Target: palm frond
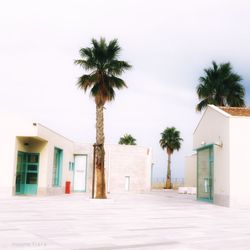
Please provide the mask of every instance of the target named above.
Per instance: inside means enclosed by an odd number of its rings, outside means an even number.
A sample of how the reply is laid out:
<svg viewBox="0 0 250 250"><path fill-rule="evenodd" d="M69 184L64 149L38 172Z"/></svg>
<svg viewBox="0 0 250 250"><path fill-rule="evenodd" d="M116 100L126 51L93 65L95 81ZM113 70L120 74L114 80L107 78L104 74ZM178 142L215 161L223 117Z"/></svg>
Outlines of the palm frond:
<svg viewBox="0 0 250 250"><path fill-rule="evenodd" d="M101 40L92 39L91 42L92 47L81 48L80 53L81 59L75 60L74 63L82 67L87 71L91 70L93 72L89 75L85 74L78 79L77 85L85 91L90 88L90 95L93 96L98 104L103 104L107 101L112 101L115 97L115 89L121 89L127 87L125 83L119 76L126 70L130 69L131 65L125 61L118 60L119 53L121 49L116 38L107 43L104 37L99 39Z"/></svg>
<svg viewBox="0 0 250 250"><path fill-rule="evenodd" d="M119 139L119 144L124 145L136 145L136 140L133 136L129 134L126 134Z"/></svg>
<svg viewBox="0 0 250 250"><path fill-rule="evenodd" d="M106 80L108 84L109 82L110 87L119 89L126 88L127 88L127 86L123 79L117 77L113 75L109 76L106 75L105 81Z"/></svg>
<svg viewBox="0 0 250 250"><path fill-rule="evenodd" d="M229 62L218 65L213 60L211 68L204 69L205 75L199 78L199 85L195 88L200 102L196 107L196 111L200 111L205 108L208 104L212 104L220 106L245 106L244 96L245 98L245 90L241 83L242 78L237 74L232 71L232 67Z"/></svg>
<svg viewBox="0 0 250 250"><path fill-rule="evenodd" d="M88 75L82 75L82 76L78 78L77 85L80 89L82 89L86 92L88 88L92 86L96 81L96 74L92 74Z"/></svg>
<svg viewBox="0 0 250 250"><path fill-rule="evenodd" d="M121 48L118 44L118 40L116 39L114 39L110 41L107 47L107 60L110 61L116 60L119 56L121 49Z"/></svg>
<svg viewBox="0 0 250 250"><path fill-rule="evenodd" d="M181 143L183 140L180 136L180 132L174 127L167 127L161 134L161 138L159 142L162 149L164 149L166 148L172 151L177 150L177 152L180 148L181 147Z"/></svg>
<svg viewBox="0 0 250 250"><path fill-rule="evenodd" d="M107 68L107 73L109 74L116 75L120 75L126 70L130 69L132 66L128 63L124 61L114 60L111 61L105 65L106 70Z"/></svg>
<svg viewBox="0 0 250 250"><path fill-rule="evenodd" d="M198 103L196 107L196 111L201 111L206 108L208 104L212 104L210 103L209 102L207 98L205 99L204 99Z"/></svg>

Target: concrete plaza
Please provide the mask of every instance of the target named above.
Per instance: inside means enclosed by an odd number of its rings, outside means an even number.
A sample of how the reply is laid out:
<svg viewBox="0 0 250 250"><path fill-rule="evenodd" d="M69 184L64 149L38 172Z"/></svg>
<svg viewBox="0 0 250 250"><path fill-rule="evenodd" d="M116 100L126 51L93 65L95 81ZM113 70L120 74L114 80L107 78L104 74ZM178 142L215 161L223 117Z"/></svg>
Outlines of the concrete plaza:
<svg viewBox="0 0 250 250"><path fill-rule="evenodd" d="M149 193L114 195L109 200L90 200L88 194L78 194L44 197L16 197L0 199L0 249L31 250L87 250L161 250L173 250L230 249L245 250L250 249L250 209L236 209L221 207L206 203L196 201L192 195L180 195L173 191L153 191Z"/></svg>

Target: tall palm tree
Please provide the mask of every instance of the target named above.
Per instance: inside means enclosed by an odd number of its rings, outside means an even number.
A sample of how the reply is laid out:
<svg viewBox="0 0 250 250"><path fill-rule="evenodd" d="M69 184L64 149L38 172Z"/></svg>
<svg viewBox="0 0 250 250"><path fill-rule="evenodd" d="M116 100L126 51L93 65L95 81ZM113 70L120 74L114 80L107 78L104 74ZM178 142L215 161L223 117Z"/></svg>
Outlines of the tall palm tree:
<svg viewBox="0 0 250 250"><path fill-rule="evenodd" d="M212 64L212 68L204 69L205 75L199 78L200 83L197 87L197 91L198 97L200 101L196 107L197 112L203 109L209 104L213 104L219 106L226 106L241 107L246 105L244 100L245 94L245 90L242 84L240 83L242 79L239 75L233 72L230 63L226 63L218 65L213 60Z"/></svg>
<svg viewBox="0 0 250 250"><path fill-rule="evenodd" d="M128 145L136 145L136 140L133 136L129 134L126 134L120 138L119 143L119 144Z"/></svg>
<svg viewBox="0 0 250 250"><path fill-rule="evenodd" d="M167 179L166 177L166 189L171 189L171 155L173 154L174 150L179 150L181 146L181 142L184 140L180 137L180 132L175 129L177 128L173 127L167 127L161 134L161 138L159 142L163 150L166 149L166 152L168 156Z"/></svg>
<svg viewBox="0 0 250 250"><path fill-rule="evenodd" d="M75 64L80 65L85 70L90 72L89 74L85 74L78 78L77 86L86 92L90 88L90 95L94 98L96 106L96 143L94 144L96 151L96 159L93 165L96 171L96 178L97 182L96 187L96 194L95 198L106 198L105 172L104 171L104 159L105 155L104 146L104 129L103 110L106 102L111 101L115 98L115 89L121 89L127 87L124 81L119 77L123 72L132 67L127 62L119 60L118 59L121 48L118 43L117 39L111 40L108 44L104 38L99 39L101 40L92 39L91 43L92 47L81 48L80 53L81 59L75 60Z"/></svg>

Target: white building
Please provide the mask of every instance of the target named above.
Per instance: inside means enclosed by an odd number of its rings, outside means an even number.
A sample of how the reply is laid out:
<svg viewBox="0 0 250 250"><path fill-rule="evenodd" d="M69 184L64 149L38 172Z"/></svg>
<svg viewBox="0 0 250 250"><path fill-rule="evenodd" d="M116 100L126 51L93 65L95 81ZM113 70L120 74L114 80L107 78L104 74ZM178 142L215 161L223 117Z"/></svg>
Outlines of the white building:
<svg viewBox="0 0 250 250"><path fill-rule="evenodd" d="M197 169L196 165L197 167L196 160L197 156L195 153L191 155L185 157L185 161L184 178L184 187L196 187L197 177L197 172L196 174Z"/></svg>
<svg viewBox="0 0 250 250"><path fill-rule="evenodd" d="M65 192L65 182L70 181L72 191L91 192L93 163L93 146L90 144L78 144L51 130L38 123L22 119L19 117L7 114L1 114L0 133L1 140L0 149L0 197L12 195L40 195L61 194ZM107 190L109 193L126 192L140 192L150 190L151 184L151 170L152 154L150 149L138 146L110 145L105 145L106 155L105 161Z"/></svg>
<svg viewBox="0 0 250 250"><path fill-rule="evenodd" d="M217 107L213 105L209 105L205 111L199 123L194 132L193 139L193 144L194 148L197 152L197 199L202 200L209 201L219 205L232 207L241 206L250 206L250 190L249 186L250 176L250 108ZM186 175L186 179L193 172L196 166L191 167L189 163L190 170Z"/></svg>

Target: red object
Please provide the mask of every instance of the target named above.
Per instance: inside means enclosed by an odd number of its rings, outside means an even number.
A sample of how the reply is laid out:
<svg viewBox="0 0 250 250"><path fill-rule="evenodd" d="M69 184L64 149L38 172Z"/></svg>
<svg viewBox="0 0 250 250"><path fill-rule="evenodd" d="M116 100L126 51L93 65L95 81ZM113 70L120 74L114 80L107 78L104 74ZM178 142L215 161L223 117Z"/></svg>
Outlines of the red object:
<svg viewBox="0 0 250 250"><path fill-rule="evenodd" d="M65 186L65 194L70 194L70 188L71 182L70 181L66 181Z"/></svg>

